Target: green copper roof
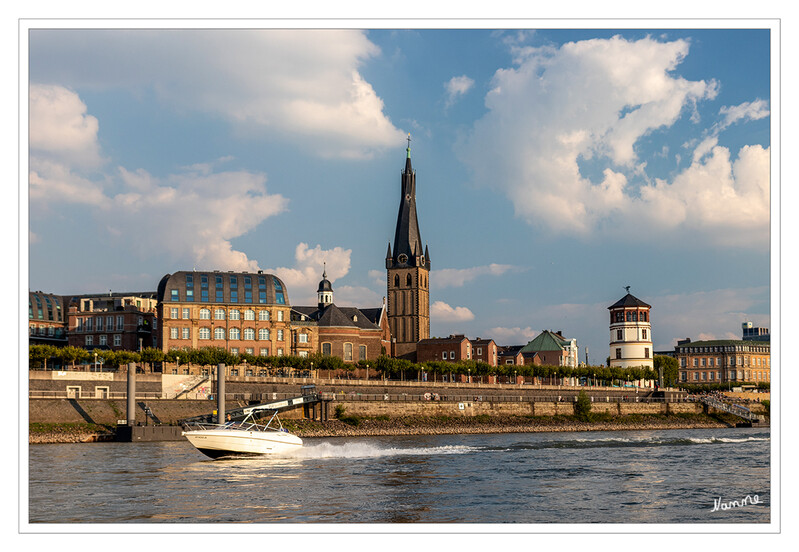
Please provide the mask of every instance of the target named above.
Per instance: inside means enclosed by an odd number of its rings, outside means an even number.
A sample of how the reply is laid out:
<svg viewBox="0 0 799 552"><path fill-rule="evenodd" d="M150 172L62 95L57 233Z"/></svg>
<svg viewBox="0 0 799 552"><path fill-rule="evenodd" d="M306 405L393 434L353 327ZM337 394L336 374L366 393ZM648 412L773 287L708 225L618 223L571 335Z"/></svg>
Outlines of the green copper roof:
<svg viewBox="0 0 799 552"><path fill-rule="evenodd" d="M540 351L562 351L568 342L569 341L552 332L545 330L521 349L521 353L530 353Z"/></svg>

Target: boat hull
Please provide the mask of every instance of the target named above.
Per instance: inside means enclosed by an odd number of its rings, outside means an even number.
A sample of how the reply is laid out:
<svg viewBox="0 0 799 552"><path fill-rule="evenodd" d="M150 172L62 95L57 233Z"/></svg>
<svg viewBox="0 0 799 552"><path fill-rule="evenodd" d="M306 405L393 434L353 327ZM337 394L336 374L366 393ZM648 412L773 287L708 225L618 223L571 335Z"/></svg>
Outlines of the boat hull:
<svg viewBox="0 0 799 552"><path fill-rule="evenodd" d="M284 431L255 431L235 429L223 429L184 431L183 435L198 451L212 458L219 458L229 456L244 456L274 454L284 454L300 448L303 444L300 438Z"/></svg>

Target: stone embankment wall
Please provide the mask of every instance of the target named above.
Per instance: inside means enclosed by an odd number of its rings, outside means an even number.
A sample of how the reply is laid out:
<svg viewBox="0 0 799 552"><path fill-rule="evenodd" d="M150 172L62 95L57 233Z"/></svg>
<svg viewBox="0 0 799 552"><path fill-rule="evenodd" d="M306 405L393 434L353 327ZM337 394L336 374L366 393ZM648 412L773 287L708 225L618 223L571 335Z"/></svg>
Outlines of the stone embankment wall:
<svg viewBox="0 0 799 552"><path fill-rule="evenodd" d="M392 419L407 416L548 416L573 414L573 403L540 401L532 402L507 402L473 401L456 402L442 401L380 401L334 400L329 404L329 417L333 419L336 406L342 405L346 414L367 417L387 416ZM90 423L115 425L117 421L126 419L126 402L122 400L92 399L30 399L29 404L29 423ZM145 423L144 405L149 407L156 419L165 424L175 424L179 419L212 413L216 407L216 402L209 400L149 400L136 402L136 421ZM703 405L695 403L642 403L594 402L591 412L606 413L613 415L699 413L703 412ZM301 407L281 412L281 419L303 419L303 411ZM248 405L244 402L227 401L226 406L230 409Z"/></svg>

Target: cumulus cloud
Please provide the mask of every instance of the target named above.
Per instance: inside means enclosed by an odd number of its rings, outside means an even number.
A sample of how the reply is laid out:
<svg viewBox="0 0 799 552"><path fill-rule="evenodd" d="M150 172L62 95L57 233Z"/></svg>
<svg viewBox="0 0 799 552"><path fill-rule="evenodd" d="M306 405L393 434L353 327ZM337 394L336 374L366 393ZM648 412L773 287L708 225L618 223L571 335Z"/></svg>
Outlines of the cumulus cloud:
<svg viewBox="0 0 799 552"><path fill-rule="evenodd" d="M155 92L163 101L185 110L199 110L220 116L239 127L279 131L282 136L322 156L355 158L366 157L383 148L401 143L405 133L395 127L383 111L383 102L358 71L362 63L381 54L379 48L367 39L365 32L356 30L184 30L36 30L31 32L31 82L58 82L77 89L81 87L98 89L121 88L136 93Z"/></svg>
<svg viewBox="0 0 799 552"><path fill-rule="evenodd" d="M339 247L326 250L317 244L313 249L306 243L299 243L295 249L295 263L293 267L282 267L267 269L281 278L292 293L292 303L297 305L306 304L314 305L317 301L316 293L318 284L324 271L327 275L327 279L332 283L348 274L350 269L352 250ZM334 286L334 301L339 303L338 289Z"/></svg>
<svg viewBox="0 0 799 552"><path fill-rule="evenodd" d="M442 301L435 301L430 308L430 314L431 320L446 322L460 322L473 320L475 316L470 309L463 307L453 307Z"/></svg>
<svg viewBox="0 0 799 552"><path fill-rule="evenodd" d="M474 80L465 75L453 77L445 84L447 95L445 106L447 108L451 107L457 99L467 93L474 86Z"/></svg>
<svg viewBox="0 0 799 552"><path fill-rule="evenodd" d="M192 167L163 178L156 178L143 169L129 170L123 167L107 170L102 164L97 140L98 120L86 113L86 106L74 92L62 87L32 85L31 90L31 149L29 181L31 205L38 208L66 203L94 206L92 215L106 234L126 238L126 245L141 257L167 254L172 261L210 269L231 270L258 270L258 263L232 247L231 240L247 233L267 218L285 210L288 202L283 196L266 193L266 175L244 171L213 172L212 166Z"/></svg>
<svg viewBox="0 0 799 552"><path fill-rule="evenodd" d="M493 263L489 265L462 269L442 269L433 271L430 278L431 286L435 288L456 287L462 287L464 284L473 280L480 276L488 275L499 276L514 268L512 265L506 265Z"/></svg>
<svg viewBox="0 0 799 552"><path fill-rule="evenodd" d="M656 130L670 127L685 113L695 112L696 103L717 97L718 83L711 81L689 81L673 73L689 52L688 41L663 42L650 38L631 41L618 37L567 43L559 47L516 47L516 66L496 71L485 101L488 112L476 122L460 150L463 162L472 167L475 182L489 182L512 201L517 215L530 223L562 234L629 236L646 239L661 235L665 229L694 234L699 230L720 243L738 240L738 244L762 243L769 226L767 148L748 146L734 153L722 148L713 140L722 126L712 131L697 147L692 164L669 181L652 182L645 176L645 161L639 159L636 146L640 139ZM766 106L760 101L721 110L725 123L767 116ZM601 179L594 181L581 174L580 162L604 163ZM705 190L690 190L682 183L709 184L712 178L722 178ZM744 219L718 216L724 209L748 213ZM719 193L714 202L693 203L699 194L709 196Z"/></svg>

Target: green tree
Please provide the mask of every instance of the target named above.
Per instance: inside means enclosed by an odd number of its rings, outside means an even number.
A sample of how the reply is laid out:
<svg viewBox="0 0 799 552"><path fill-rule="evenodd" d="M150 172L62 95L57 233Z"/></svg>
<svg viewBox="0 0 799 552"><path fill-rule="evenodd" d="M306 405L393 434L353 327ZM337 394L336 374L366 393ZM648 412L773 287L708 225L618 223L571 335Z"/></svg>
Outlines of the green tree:
<svg viewBox="0 0 799 552"><path fill-rule="evenodd" d="M76 361L77 362L83 360L88 360L90 354L84 349L72 346L67 346L59 349L55 356L65 364L69 363L74 371Z"/></svg>
<svg viewBox="0 0 799 552"><path fill-rule="evenodd" d="M43 362L43 370L47 370L47 361L49 358L57 356L58 349L56 347L49 345L30 345L29 350L29 368L34 363Z"/></svg>
<svg viewBox="0 0 799 552"><path fill-rule="evenodd" d="M669 387L676 385L679 373L679 367L677 359L664 355L655 355L653 360L654 364L654 369L657 374L661 368L663 373L663 382L664 386Z"/></svg>
<svg viewBox="0 0 799 552"><path fill-rule="evenodd" d="M155 348L151 347L147 347L141 351L140 356L141 358L141 362L150 364L150 371L153 372L154 370L154 363L159 362L163 362L165 357L165 353L160 349Z"/></svg>
<svg viewBox="0 0 799 552"><path fill-rule="evenodd" d="M589 396L585 392L584 390L581 390L574 405L574 413L577 418L582 421L591 421L591 413L592 403Z"/></svg>

